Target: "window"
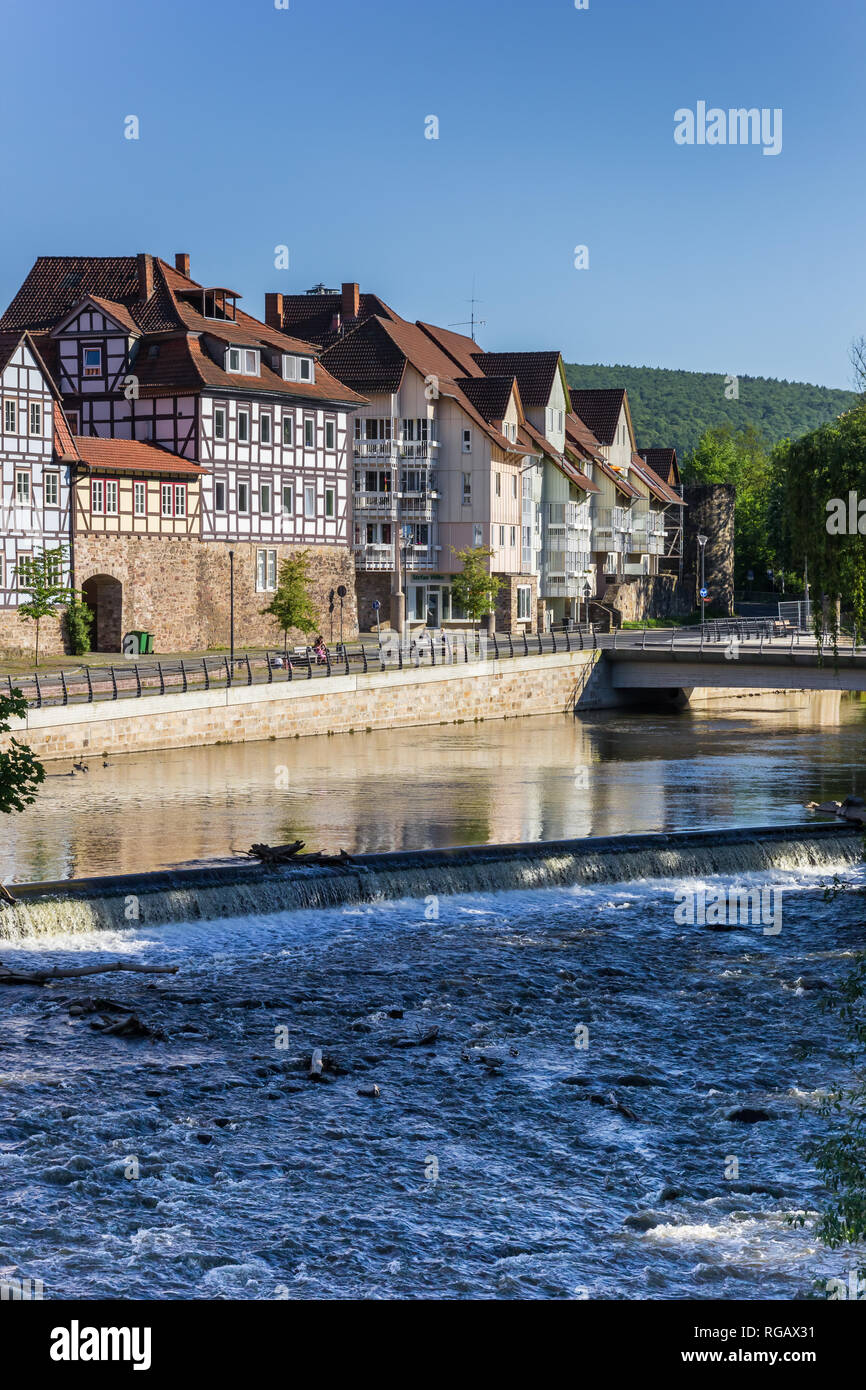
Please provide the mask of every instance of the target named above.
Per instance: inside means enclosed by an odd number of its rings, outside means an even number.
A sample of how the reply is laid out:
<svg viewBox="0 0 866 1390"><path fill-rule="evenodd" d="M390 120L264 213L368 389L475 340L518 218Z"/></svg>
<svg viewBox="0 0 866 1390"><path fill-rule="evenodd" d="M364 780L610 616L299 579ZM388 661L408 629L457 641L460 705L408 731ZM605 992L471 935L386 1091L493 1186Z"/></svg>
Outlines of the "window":
<svg viewBox="0 0 866 1390"><path fill-rule="evenodd" d="M305 485L304 490L304 516L308 519L314 519L316 515L316 490L315 485Z"/></svg>
<svg viewBox="0 0 866 1390"><path fill-rule="evenodd" d="M332 420L326 420L325 425L325 448L333 451L336 447L336 423Z"/></svg>
<svg viewBox="0 0 866 1390"><path fill-rule="evenodd" d="M215 482L215 511L219 513L224 513L226 509L226 486L224 482Z"/></svg>
<svg viewBox="0 0 866 1390"><path fill-rule="evenodd" d="M462 505L465 506L471 505L472 498L471 477L471 473L462 473Z"/></svg>
<svg viewBox="0 0 866 1390"><path fill-rule="evenodd" d="M161 514L163 518L169 518L173 516L173 489L171 483L161 483Z"/></svg>
<svg viewBox="0 0 866 1390"><path fill-rule="evenodd" d="M497 472L494 474L495 482L495 494L497 498L501 496L501 474Z"/></svg>
<svg viewBox="0 0 866 1390"><path fill-rule="evenodd" d="M325 488L325 516L328 518L335 518L335 488Z"/></svg>
<svg viewBox="0 0 866 1390"><path fill-rule="evenodd" d="M511 525L510 530L510 544L512 547L516 545L516 526Z"/></svg>
<svg viewBox="0 0 866 1390"><path fill-rule="evenodd" d="M282 429L283 445L291 448L294 444L294 420L292 416L288 415L283 415Z"/></svg>
<svg viewBox="0 0 866 1390"><path fill-rule="evenodd" d="M19 591L26 590L32 577L32 557L28 554L23 554L19 553L16 566L15 573L17 581L17 586Z"/></svg>
<svg viewBox="0 0 866 1390"><path fill-rule="evenodd" d="M68 426L70 431L74 436L80 434L79 414L78 410L71 410L65 412Z"/></svg>
<svg viewBox="0 0 866 1390"><path fill-rule="evenodd" d="M262 445L270 445L272 442L272 416L268 413L262 413L260 416L260 441Z"/></svg>
<svg viewBox="0 0 866 1390"><path fill-rule="evenodd" d="M477 524L473 528L473 544L475 547L479 547L483 545L483 529L481 525Z"/></svg>
<svg viewBox="0 0 866 1390"><path fill-rule="evenodd" d="M276 590L277 584L277 553L275 549L259 549L256 553L256 588L259 592Z"/></svg>
<svg viewBox="0 0 866 1390"><path fill-rule="evenodd" d="M311 418L305 418L304 423L304 447L307 449L313 449L315 446L315 421Z"/></svg>
<svg viewBox="0 0 866 1390"><path fill-rule="evenodd" d="M16 494L16 504L19 506L29 506L31 501L31 481L29 471L17 470L15 476L16 484L15 490Z"/></svg>
<svg viewBox="0 0 866 1390"><path fill-rule="evenodd" d="M471 452L472 446L471 429L465 428L462 433L462 451L465 453Z"/></svg>
<svg viewBox="0 0 866 1390"><path fill-rule="evenodd" d="M250 439L250 414L248 409L238 410L237 419L237 438L239 443L248 443Z"/></svg>
<svg viewBox="0 0 866 1390"><path fill-rule="evenodd" d="M237 503L238 513L249 513L249 489L248 484L240 482L237 486Z"/></svg>
<svg viewBox="0 0 866 1390"><path fill-rule="evenodd" d="M516 473L512 475L512 497L516 499L518 495L518 477Z"/></svg>
<svg viewBox="0 0 866 1390"><path fill-rule="evenodd" d="M283 378L288 381L299 381L312 383L315 379L314 363L312 358L283 355Z"/></svg>
<svg viewBox="0 0 866 1390"><path fill-rule="evenodd" d="M284 515L294 515L294 489L292 484L285 484L282 488L282 510Z"/></svg>
<svg viewBox="0 0 866 1390"><path fill-rule="evenodd" d="M102 346L92 345L83 347L83 377L88 378L99 377L103 375L102 356Z"/></svg>
<svg viewBox="0 0 866 1390"><path fill-rule="evenodd" d="M40 402L30 402L29 409L29 434L39 436L43 434L42 418L42 406Z"/></svg>
<svg viewBox="0 0 866 1390"><path fill-rule="evenodd" d="M47 472L44 476L44 497L45 505L51 507L57 507L59 503L59 474L54 472Z"/></svg>
<svg viewBox="0 0 866 1390"><path fill-rule="evenodd" d="M11 398L4 401L4 431L7 433L17 433L17 402Z"/></svg>
<svg viewBox="0 0 866 1390"><path fill-rule="evenodd" d="M229 373L258 376L260 372L260 355L258 349L228 348L226 355L226 369Z"/></svg>
<svg viewBox="0 0 866 1390"><path fill-rule="evenodd" d="M187 511L187 489L186 484L176 484L174 487L174 516L181 518L186 517Z"/></svg>
<svg viewBox="0 0 866 1390"><path fill-rule="evenodd" d="M91 510L93 514L103 514L104 510L104 486L101 479L91 479Z"/></svg>
<svg viewBox="0 0 866 1390"><path fill-rule="evenodd" d="M137 480L134 484L134 515L140 517L146 515L146 483Z"/></svg>
<svg viewBox="0 0 866 1390"><path fill-rule="evenodd" d="M260 487L260 513L263 515L270 515L272 508L272 490L271 485L267 483L263 483Z"/></svg>
<svg viewBox="0 0 866 1390"><path fill-rule="evenodd" d="M499 530L499 542L500 546L505 546L505 529L504 525L500 525Z"/></svg>
<svg viewBox="0 0 866 1390"><path fill-rule="evenodd" d="M224 406L215 407L214 414L214 439L217 441L225 441L226 437L226 410Z"/></svg>
<svg viewBox="0 0 866 1390"><path fill-rule="evenodd" d="M531 586L525 586L521 585L517 587L517 621L529 621L531 618Z"/></svg>
<svg viewBox="0 0 866 1390"><path fill-rule="evenodd" d="M119 485L117 480L105 480L105 514L115 516L119 513Z"/></svg>

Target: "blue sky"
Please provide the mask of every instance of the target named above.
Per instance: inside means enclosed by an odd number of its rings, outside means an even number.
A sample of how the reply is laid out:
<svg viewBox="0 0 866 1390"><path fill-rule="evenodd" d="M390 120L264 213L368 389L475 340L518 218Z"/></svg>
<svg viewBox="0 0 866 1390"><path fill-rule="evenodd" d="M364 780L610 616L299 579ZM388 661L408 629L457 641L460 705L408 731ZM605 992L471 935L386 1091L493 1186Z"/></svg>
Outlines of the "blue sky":
<svg viewBox="0 0 866 1390"><path fill-rule="evenodd" d="M560 347L567 360L688 368L850 385L849 343L866 329L866 125L861 114L866 13L862 0L739 0L590 0L586 11L565 0L297 0L277 11L272 0L148 0L137 6L98 0L8 0L4 8L3 120L4 186L0 298L5 306L37 254L191 253L194 278L238 289L248 310L261 315L264 292L357 280L406 315L448 324L468 319L473 286L486 324L477 335L490 350ZM783 109L783 148L775 158L752 146L677 146L673 112L702 100L710 106ZM289 246L290 269L274 269L274 246ZM123 139L128 114L140 119L140 140ZM589 269L574 269L576 245L589 247ZM439 140L423 138L428 115L439 117Z"/></svg>

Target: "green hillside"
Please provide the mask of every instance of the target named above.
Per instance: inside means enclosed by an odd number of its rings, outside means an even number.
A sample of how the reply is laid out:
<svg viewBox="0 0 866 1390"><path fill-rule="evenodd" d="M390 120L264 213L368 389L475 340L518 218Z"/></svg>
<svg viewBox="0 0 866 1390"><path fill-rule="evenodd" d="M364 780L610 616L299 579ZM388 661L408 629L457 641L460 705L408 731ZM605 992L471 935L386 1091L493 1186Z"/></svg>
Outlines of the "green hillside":
<svg viewBox="0 0 866 1390"><path fill-rule="evenodd" d="M739 377L739 400L725 398L725 375L643 367L566 364L569 385L586 389L626 386L639 447L675 446L680 457L694 449L706 429L728 423L737 431L751 424L772 444L785 437L796 438L827 422L852 406L857 398L855 392L761 377Z"/></svg>

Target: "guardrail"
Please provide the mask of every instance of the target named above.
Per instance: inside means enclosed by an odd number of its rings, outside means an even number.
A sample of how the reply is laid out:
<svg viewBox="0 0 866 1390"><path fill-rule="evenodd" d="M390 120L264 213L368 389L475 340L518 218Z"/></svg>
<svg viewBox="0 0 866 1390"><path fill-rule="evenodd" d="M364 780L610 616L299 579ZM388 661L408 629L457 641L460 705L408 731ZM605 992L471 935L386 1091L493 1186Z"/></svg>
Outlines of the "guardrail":
<svg viewBox="0 0 866 1390"><path fill-rule="evenodd" d="M233 665L228 655L152 662L132 661L118 665L76 668L43 674L0 678L10 691L20 689L31 709L230 688L235 685L274 684L425 666L457 665L600 648L605 642L592 628L536 634L439 633L429 636L385 639L379 644L366 643L338 644L318 658L312 648L287 652L274 650L235 658Z"/></svg>

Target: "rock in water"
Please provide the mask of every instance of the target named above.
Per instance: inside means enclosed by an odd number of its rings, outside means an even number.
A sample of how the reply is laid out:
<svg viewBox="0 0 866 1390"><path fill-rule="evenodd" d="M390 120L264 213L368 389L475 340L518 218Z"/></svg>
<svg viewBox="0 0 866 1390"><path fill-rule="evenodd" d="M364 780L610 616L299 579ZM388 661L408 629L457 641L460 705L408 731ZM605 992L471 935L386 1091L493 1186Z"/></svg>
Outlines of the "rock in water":
<svg viewBox="0 0 866 1390"><path fill-rule="evenodd" d="M773 1119L773 1115L764 1109L748 1107L738 1107L728 1112L725 1118L729 1121L749 1124Z"/></svg>
<svg viewBox="0 0 866 1390"><path fill-rule="evenodd" d="M380 1091L378 1086L374 1084L374 1085L362 1087L357 1089L357 1094L362 1097L367 1098L380 1098Z"/></svg>

